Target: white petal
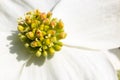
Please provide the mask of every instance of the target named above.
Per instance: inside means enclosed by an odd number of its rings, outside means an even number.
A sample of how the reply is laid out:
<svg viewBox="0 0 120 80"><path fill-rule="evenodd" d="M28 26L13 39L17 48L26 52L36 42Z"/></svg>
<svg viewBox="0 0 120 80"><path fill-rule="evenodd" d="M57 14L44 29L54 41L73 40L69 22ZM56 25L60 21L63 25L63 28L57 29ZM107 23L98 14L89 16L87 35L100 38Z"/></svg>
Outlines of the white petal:
<svg viewBox="0 0 120 80"><path fill-rule="evenodd" d="M24 65L25 61L27 60L30 55L28 57L28 53L26 50L25 51L23 46L18 39L17 35L16 37L17 34L11 35L11 33L6 33L2 32L2 34L0 31L0 80L18 80L18 79L21 74L21 70Z"/></svg>
<svg viewBox="0 0 120 80"><path fill-rule="evenodd" d="M28 62L28 65L24 67L20 80L53 80L117 80L117 79L116 75L112 66L104 55L98 52L89 51L85 51L77 49L74 49L63 47L62 51L56 53L54 57L48 60L46 60L43 64L43 59L35 59L35 58Z"/></svg>
<svg viewBox="0 0 120 80"><path fill-rule="evenodd" d="M107 56L111 62L115 69L116 70L120 70L120 49L116 48L117 49L106 50L108 51L103 51Z"/></svg>
<svg viewBox="0 0 120 80"><path fill-rule="evenodd" d="M120 46L120 20L119 16L120 12L119 13L120 7L120 0L69 0L71 1L66 0L62 0L60 4L58 5L54 11L54 16L62 19L65 24L65 28L67 33L68 33L67 39L65 39L65 43L81 46L86 47L98 49L107 49L114 48Z"/></svg>
<svg viewBox="0 0 120 80"><path fill-rule="evenodd" d="M27 54L28 52L28 51L24 49L23 45L19 41L17 35L17 33L13 33L11 36L11 33L0 33L0 38L1 36L0 42L0 46L1 50L0 55L0 79L3 80L18 80L16 79L25 80L65 80L116 80L116 75L113 68L109 62L104 55L98 52L94 51L86 51L78 49L71 48L67 47L63 47L62 51L56 53L54 57L53 55L53 58L49 58L49 59L45 61L44 59L38 58L32 58L26 63L25 63L31 55Z"/></svg>
<svg viewBox="0 0 120 80"><path fill-rule="evenodd" d="M31 0L27 1L29 0L18 0L20 1L16 0L0 0L0 31L9 31L18 30L16 29L17 25L17 18L19 18L19 17L24 15L25 12L36 9L39 9L44 12L45 10L45 12L50 10L55 5L58 0L51 0L53 1L47 0L33 0L35 1Z"/></svg>

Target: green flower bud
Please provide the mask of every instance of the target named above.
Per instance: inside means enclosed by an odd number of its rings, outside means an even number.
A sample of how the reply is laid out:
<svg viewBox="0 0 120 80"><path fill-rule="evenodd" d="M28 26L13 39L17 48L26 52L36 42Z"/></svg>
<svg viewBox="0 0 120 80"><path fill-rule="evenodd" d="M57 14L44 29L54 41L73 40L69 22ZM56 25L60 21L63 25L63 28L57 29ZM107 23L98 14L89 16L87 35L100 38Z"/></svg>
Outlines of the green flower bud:
<svg viewBox="0 0 120 80"><path fill-rule="evenodd" d="M32 28L32 33L35 34L36 30L36 28L34 28L33 30Z"/></svg>
<svg viewBox="0 0 120 80"><path fill-rule="evenodd" d="M30 43L31 47L35 48L33 47L38 47L38 45L37 41L33 41L32 43L31 41L31 45Z"/></svg>
<svg viewBox="0 0 120 80"><path fill-rule="evenodd" d="M26 15L25 17L25 21L27 24L31 24L32 23L32 19L31 21L30 16Z"/></svg>
<svg viewBox="0 0 120 80"><path fill-rule="evenodd" d="M48 44L48 47L51 47L55 45L51 42L49 46Z"/></svg>
<svg viewBox="0 0 120 80"><path fill-rule="evenodd" d="M56 29L56 32L60 33L65 31L63 30L65 29L58 29L60 28Z"/></svg>
<svg viewBox="0 0 120 80"><path fill-rule="evenodd" d="M22 33L18 33L18 37L22 36Z"/></svg>
<svg viewBox="0 0 120 80"><path fill-rule="evenodd" d="M50 21L47 17L43 22L44 24L49 25Z"/></svg>
<svg viewBox="0 0 120 80"><path fill-rule="evenodd" d="M42 13L37 9L36 8L35 13L36 15L40 15Z"/></svg>
<svg viewBox="0 0 120 80"><path fill-rule="evenodd" d="M30 11L25 14L27 15L31 15L33 12Z"/></svg>
<svg viewBox="0 0 120 80"><path fill-rule="evenodd" d="M32 32L27 32L26 35L29 39L33 40L34 38L34 33Z"/></svg>
<svg viewBox="0 0 120 80"><path fill-rule="evenodd" d="M40 18L41 16L41 20L42 20L46 19L47 15L45 13L41 13Z"/></svg>
<svg viewBox="0 0 120 80"><path fill-rule="evenodd" d="M27 48L30 46L28 45L30 44L26 43L23 45Z"/></svg>
<svg viewBox="0 0 120 80"><path fill-rule="evenodd" d="M42 31L38 29L36 31L36 36L39 38L43 36Z"/></svg>
<svg viewBox="0 0 120 80"><path fill-rule="evenodd" d="M48 30L48 32L46 33L53 35L57 34L56 33L56 31L54 30Z"/></svg>
<svg viewBox="0 0 120 80"><path fill-rule="evenodd" d="M46 39L45 41L46 45L50 45L51 42L50 39Z"/></svg>
<svg viewBox="0 0 120 80"><path fill-rule="evenodd" d="M25 28L24 32L28 32L30 29L30 27L25 27Z"/></svg>
<svg viewBox="0 0 120 80"><path fill-rule="evenodd" d="M37 41L37 45L38 47L42 46L41 42L39 41Z"/></svg>
<svg viewBox="0 0 120 80"><path fill-rule="evenodd" d="M44 39L44 37L42 35L39 39L41 40L39 41L43 41Z"/></svg>
<svg viewBox="0 0 120 80"><path fill-rule="evenodd" d="M48 47L44 45L43 46L43 50L48 49Z"/></svg>
<svg viewBox="0 0 120 80"><path fill-rule="evenodd" d="M55 51L54 48L50 47L49 50L50 55L54 55Z"/></svg>
<svg viewBox="0 0 120 80"><path fill-rule="evenodd" d="M43 51L42 48L38 48L40 49L38 50L42 52Z"/></svg>
<svg viewBox="0 0 120 80"><path fill-rule="evenodd" d="M36 26L36 23L32 23L31 26L32 29L36 28L37 24Z"/></svg>
<svg viewBox="0 0 120 80"><path fill-rule="evenodd" d="M59 41L60 42L55 43L58 45L63 46L63 43Z"/></svg>
<svg viewBox="0 0 120 80"><path fill-rule="evenodd" d="M22 35L19 37L21 41L25 42L27 39L25 35Z"/></svg>
<svg viewBox="0 0 120 80"><path fill-rule="evenodd" d="M47 57L48 54L47 51L43 51L43 56L46 57Z"/></svg>
<svg viewBox="0 0 120 80"><path fill-rule="evenodd" d="M36 52L36 56L39 57L41 56L41 52L39 50Z"/></svg>
<svg viewBox="0 0 120 80"><path fill-rule="evenodd" d="M58 28L61 29L64 27L64 23L60 20L58 23Z"/></svg>
<svg viewBox="0 0 120 80"><path fill-rule="evenodd" d="M58 36L59 39L63 39L68 35L64 32L61 32Z"/></svg>
<svg viewBox="0 0 120 80"><path fill-rule="evenodd" d="M49 12L47 14L47 18L51 18L52 14L53 13Z"/></svg>
<svg viewBox="0 0 120 80"><path fill-rule="evenodd" d="M39 28L42 32L44 29L44 24L41 24Z"/></svg>
<svg viewBox="0 0 120 80"><path fill-rule="evenodd" d="M53 42L57 42L57 38L56 37L52 37L51 40Z"/></svg>
<svg viewBox="0 0 120 80"><path fill-rule="evenodd" d="M62 47L63 46L57 45L55 45L54 48L56 51L60 51Z"/></svg>
<svg viewBox="0 0 120 80"><path fill-rule="evenodd" d="M44 31L42 31L42 34L45 36L47 33Z"/></svg>
<svg viewBox="0 0 120 80"><path fill-rule="evenodd" d="M49 26L45 25L44 28L44 29L46 32L49 28Z"/></svg>
<svg viewBox="0 0 120 80"><path fill-rule="evenodd" d="M21 33L22 32L24 31L24 27L20 25L18 25L18 29Z"/></svg>
<svg viewBox="0 0 120 80"><path fill-rule="evenodd" d="M51 21L50 25L53 29L54 27L55 29L56 23L55 21Z"/></svg>

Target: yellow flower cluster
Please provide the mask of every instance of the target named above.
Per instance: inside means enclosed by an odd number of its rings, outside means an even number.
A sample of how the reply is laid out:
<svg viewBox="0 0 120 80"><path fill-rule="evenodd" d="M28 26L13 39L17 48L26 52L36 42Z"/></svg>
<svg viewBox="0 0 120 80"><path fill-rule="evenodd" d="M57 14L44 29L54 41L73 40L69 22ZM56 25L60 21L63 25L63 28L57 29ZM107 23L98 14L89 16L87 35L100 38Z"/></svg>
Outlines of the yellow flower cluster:
<svg viewBox="0 0 120 80"><path fill-rule="evenodd" d="M66 33L64 31L64 23L60 20L59 20L56 18L52 18L52 14L51 12L45 13L39 11L39 10L35 10L33 11L27 12L24 17L20 17L18 20L18 28L17 26L19 33L18 35L21 40L24 44L26 48L28 48L35 53L36 56L39 57L42 55L45 57L49 55L54 55L55 51L59 51L63 45L63 44L60 40L65 38L66 37Z"/></svg>

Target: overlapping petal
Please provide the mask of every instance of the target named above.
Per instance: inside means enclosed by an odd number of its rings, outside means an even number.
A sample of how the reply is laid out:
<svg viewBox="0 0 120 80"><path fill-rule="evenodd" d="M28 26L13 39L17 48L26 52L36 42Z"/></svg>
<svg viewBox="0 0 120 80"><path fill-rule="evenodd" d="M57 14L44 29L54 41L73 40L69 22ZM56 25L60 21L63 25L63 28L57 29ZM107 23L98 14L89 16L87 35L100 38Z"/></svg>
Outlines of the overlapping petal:
<svg viewBox="0 0 120 80"><path fill-rule="evenodd" d="M56 8L54 11L54 16L56 16L60 18L65 22L65 26L66 30L68 33L67 40L66 38L65 43L71 44L79 46L87 47L95 49L108 49L115 48L120 46L120 34L119 36L120 28L120 15L119 17L120 12L120 8L119 4L120 0L84 0L73 0L67 1L69 0L63 0Z"/></svg>

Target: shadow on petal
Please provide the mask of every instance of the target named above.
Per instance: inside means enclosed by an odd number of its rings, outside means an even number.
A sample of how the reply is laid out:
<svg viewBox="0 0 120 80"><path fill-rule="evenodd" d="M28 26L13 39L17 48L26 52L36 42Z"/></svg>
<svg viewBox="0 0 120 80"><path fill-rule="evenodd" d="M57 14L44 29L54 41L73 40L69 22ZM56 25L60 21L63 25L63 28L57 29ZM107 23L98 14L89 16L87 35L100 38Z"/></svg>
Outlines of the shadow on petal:
<svg viewBox="0 0 120 80"><path fill-rule="evenodd" d="M42 57L37 57L34 55L26 62L26 66L30 66L32 64L39 66L42 66L44 63L46 59L45 57L41 56Z"/></svg>
<svg viewBox="0 0 120 80"><path fill-rule="evenodd" d="M54 55L50 56L49 54L47 57L48 61L49 60L54 57Z"/></svg>
<svg viewBox="0 0 120 80"><path fill-rule="evenodd" d="M25 61L26 66L28 67L32 64L39 66L42 66L44 63L46 58L42 56L40 57L39 58L34 55L34 53L30 53L29 49L25 48L23 44L18 37L18 32L14 32L16 31L12 32L12 34L11 35L7 37L7 40L11 41L10 42L9 46L10 44L10 49L9 47L10 51L10 54L16 54L17 55L16 59L19 61Z"/></svg>
<svg viewBox="0 0 120 80"><path fill-rule="evenodd" d="M115 55L116 55L119 60L120 60L120 48L117 48L109 50L111 52Z"/></svg>

